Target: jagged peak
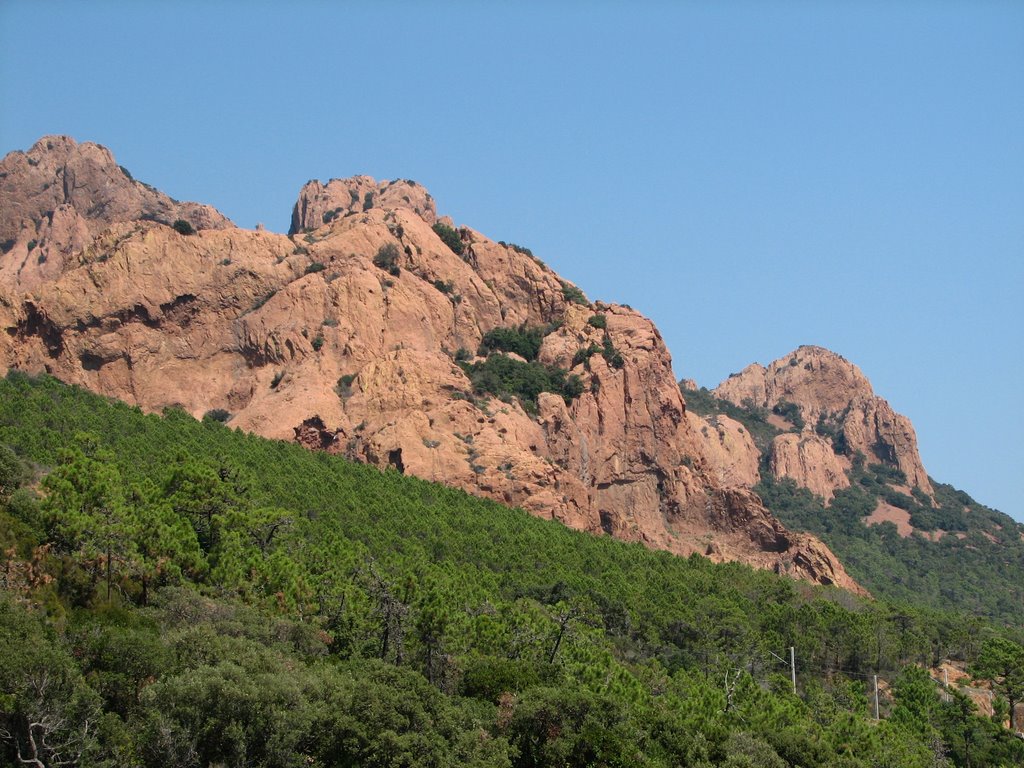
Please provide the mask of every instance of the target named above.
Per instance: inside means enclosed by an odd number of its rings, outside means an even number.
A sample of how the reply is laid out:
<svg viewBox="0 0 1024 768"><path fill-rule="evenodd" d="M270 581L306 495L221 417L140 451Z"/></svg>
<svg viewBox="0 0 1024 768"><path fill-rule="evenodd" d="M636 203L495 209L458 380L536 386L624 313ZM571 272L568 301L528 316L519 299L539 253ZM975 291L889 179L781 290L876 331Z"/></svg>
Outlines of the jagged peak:
<svg viewBox="0 0 1024 768"><path fill-rule="evenodd" d="M905 473L909 487L919 486L925 493L931 493L931 485L922 464L913 427L909 419L895 412L885 400L874 393L871 383L858 366L828 348L812 345L803 345L765 366L753 364L719 384L714 391L715 395L738 406L750 405L775 410L777 414L788 414L793 426L801 426L812 438L814 433L842 435L841 444L832 446L853 455L860 452L870 459L896 467ZM822 479L820 486L842 487L843 481ZM817 461L819 470L824 465Z"/></svg>
<svg viewBox="0 0 1024 768"><path fill-rule="evenodd" d="M118 165L111 150L92 142L78 142L68 135L48 135L36 141L28 151L10 151L0 163L0 274L6 274L12 286L28 292L61 274L70 261L112 225L145 221L172 226L179 220L186 221L192 230L231 228L233 224L217 210L207 205L177 201L149 185L135 180L126 169Z"/></svg>
<svg viewBox="0 0 1024 768"><path fill-rule="evenodd" d="M152 186L136 180L125 167L118 165L112 152L103 145L92 142L78 142L72 137L64 135L47 135L35 142L27 152L18 150L8 153L0 162L0 189L3 193L4 204L0 210L0 241L14 240L25 226L38 228L45 223L52 224L55 212L62 207L73 209L82 220L82 224L93 233L113 223L148 219L169 224L180 218L189 222L195 229L218 229L233 226L225 216L211 206L175 200Z"/></svg>
<svg viewBox="0 0 1024 768"><path fill-rule="evenodd" d="M357 175L346 178L332 178L326 184L318 180L311 180L304 185L293 208L290 234L317 229L336 218L364 212L375 208L388 210L399 209L409 209L432 226L438 220L434 198L423 186L410 179L403 179L378 181L368 175Z"/></svg>

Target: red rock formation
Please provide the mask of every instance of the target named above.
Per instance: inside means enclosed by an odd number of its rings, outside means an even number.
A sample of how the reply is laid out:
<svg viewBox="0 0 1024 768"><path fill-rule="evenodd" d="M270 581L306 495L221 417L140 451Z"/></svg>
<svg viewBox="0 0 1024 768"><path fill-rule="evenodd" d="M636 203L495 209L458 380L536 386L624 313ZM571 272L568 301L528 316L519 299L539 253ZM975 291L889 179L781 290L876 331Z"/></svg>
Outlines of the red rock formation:
<svg viewBox="0 0 1024 768"><path fill-rule="evenodd" d="M401 209L410 210L429 224L434 224L437 219L434 200L424 187L411 180L377 182L369 176L358 176L346 179L331 179L326 185L314 179L303 186L293 210L290 234L314 230L337 218L342 218L377 208L386 210Z"/></svg>
<svg viewBox="0 0 1024 768"><path fill-rule="evenodd" d="M694 431L703 438L701 449L711 468L724 486L751 487L760 481L759 465L760 461L760 454L753 440L740 423L727 416L721 415L702 417L688 411L687 416Z"/></svg>
<svg viewBox="0 0 1024 768"><path fill-rule="evenodd" d="M116 183L118 207L96 205L108 188L90 181L71 197L79 240L63 238L64 257L27 285L18 275L27 231L44 226L43 203L3 203L0 231L15 231L17 244L0 261L0 354L7 365L51 375L153 410L175 404L198 416L211 409L227 409L231 426L443 481L594 533L606 533L680 553L700 552L721 560L741 560L813 580L858 589L826 547L813 537L787 532L751 492L727 487L735 478L715 469L689 419L662 338L651 322L626 306L573 304L562 279L528 254L461 227L463 254L457 256L431 228L437 219L431 197L411 182L377 183L366 177L305 185L295 206L292 237L237 229L210 208L168 202L120 173L106 149L46 138L30 151L34 166L17 153L4 160L4 182L21 201L42 200L61 168L89 168L88 178ZM580 376L584 392L568 404L557 394L541 394L535 416L517 402L476 395L453 353L477 348L488 329L521 325L549 327L538 358ZM606 340L621 353L614 366L599 352L582 361L576 353ZM200 231L186 237L165 224L188 216ZM587 322L595 313L604 316L604 329Z"/></svg>
<svg viewBox="0 0 1024 768"><path fill-rule="evenodd" d="M720 384L714 391L717 396L738 405L749 404L770 409L788 402L799 406L806 430L812 430L821 418L826 427L843 433L849 454L861 452L871 461L880 461L899 468L907 475L907 483L931 495L932 488L920 458L913 426L907 418L894 412L887 402L873 393L870 383L859 368L833 352L819 347L804 346L765 367L755 363ZM806 487L829 498L833 492L849 483L812 436L806 434L796 441L788 437L778 445L780 457L772 460L778 476L791 476ZM800 460L795 450L801 446L805 458Z"/></svg>
<svg viewBox="0 0 1024 768"><path fill-rule="evenodd" d="M826 502L831 501L835 490L849 486L849 481L845 473L844 463L834 452L831 443L816 434L805 432L801 434L788 433L777 436L772 444L769 465L772 475L777 478L790 477L799 485L822 497Z"/></svg>
<svg viewBox="0 0 1024 768"><path fill-rule="evenodd" d="M171 225L177 220L186 221L196 229L220 229L232 226L230 221L212 207L193 203L179 203L153 188L132 179L127 170L117 165L108 149L93 143L78 144L67 136L49 136L40 140L27 152L11 152L0 161L0 197L4 201L0 213L0 241L3 245L4 257L0 266L0 283L27 291L60 275L65 267L65 262L90 243L95 236L113 223L149 220Z"/></svg>

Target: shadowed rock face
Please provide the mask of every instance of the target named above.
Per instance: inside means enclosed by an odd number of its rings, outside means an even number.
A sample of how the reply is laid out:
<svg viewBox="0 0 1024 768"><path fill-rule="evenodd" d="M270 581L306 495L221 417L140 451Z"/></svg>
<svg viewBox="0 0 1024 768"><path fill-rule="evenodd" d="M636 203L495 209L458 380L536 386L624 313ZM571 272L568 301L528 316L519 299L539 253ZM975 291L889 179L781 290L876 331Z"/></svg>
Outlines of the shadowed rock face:
<svg viewBox="0 0 1024 768"><path fill-rule="evenodd" d="M772 446L771 469L776 477L791 477L801 485L829 499L835 491L850 484L843 470L849 463L835 455L829 442L813 433L820 420L832 430L844 436L848 454L861 452L872 462L882 462L897 467L906 474L908 486L917 486L930 496L932 488L920 458L913 426L907 418L894 412L887 402L874 394L870 383L858 367L829 350L812 346L803 346L766 367L754 363L723 382L714 390L714 394L737 405L749 404L769 409L788 403L798 405L805 425L802 435L780 435Z"/></svg>
<svg viewBox="0 0 1024 768"><path fill-rule="evenodd" d="M811 580L859 590L825 546L811 536L788 533L748 490L732 488L714 471L684 406L662 338L649 320L623 305L573 303L563 280L530 255L461 227L461 257L435 235L436 209L425 189L410 182L378 183L366 177L305 185L295 206L292 236L236 229L212 208L175 203L126 178L105 149L64 139L43 139L26 156L16 152L3 160L5 192L2 220L18 242L0 261L0 355L7 366L49 374L152 410L175 404L198 416L214 408L231 412L229 425L454 485L600 535L610 534L683 554L698 552L720 560L739 560ZM524 325L548 327L537 359L580 376L583 392L568 404L557 394L541 394L533 415L516 402L477 396L453 353L476 350L487 330ZM26 231L48 227L42 199L67 167L88 167L90 179L118 179L126 202L97 207L106 187L99 181L77 188L72 200L76 235L59 240L64 257L25 282ZM614 366L599 351L582 360L577 352L606 340L622 355ZM186 217L199 232L186 237L165 224ZM383 248L391 252L387 270L374 263ZM603 329L588 321L603 314Z"/></svg>

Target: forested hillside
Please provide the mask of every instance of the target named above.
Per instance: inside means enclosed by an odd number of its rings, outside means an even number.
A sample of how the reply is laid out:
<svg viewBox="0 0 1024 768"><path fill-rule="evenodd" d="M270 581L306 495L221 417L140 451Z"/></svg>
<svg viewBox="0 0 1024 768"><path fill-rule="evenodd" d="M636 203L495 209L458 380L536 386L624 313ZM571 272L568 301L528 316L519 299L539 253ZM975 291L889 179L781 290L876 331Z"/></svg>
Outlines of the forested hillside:
<svg viewBox="0 0 1024 768"><path fill-rule="evenodd" d="M788 527L817 534L838 555L853 577L876 596L984 616L1012 626L1024 626L1024 527L1006 515L977 502L964 492L929 477L934 493L932 499L916 488L906 494L907 477L897 468L854 454L849 487L837 490L827 506L823 499L788 478L775 479L767 469L773 439L782 431L769 421L770 412L763 408L737 406L704 390L684 390L688 408L702 415L723 414L742 423L761 451L761 482L753 487L768 507ZM906 517L908 525L901 532L893 522L866 520L880 504ZM842 433L823 420L814 428L817 434L829 437L842 453Z"/></svg>
<svg viewBox="0 0 1024 768"><path fill-rule="evenodd" d="M0 503L4 590L0 610L0 761L48 766L584 766L1013 766L1024 762L1024 744L954 688L944 698L923 667L955 659L995 685L999 721L1021 694L1024 657L1020 627L997 627L977 618L904 602L870 601L735 564L721 565L578 532L442 486L231 430L211 417L201 422L178 410L157 417L59 383L11 373L0 388ZM880 720L874 721L874 675L881 679ZM797 690L792 689L787 649L795 647Z"/></svg>

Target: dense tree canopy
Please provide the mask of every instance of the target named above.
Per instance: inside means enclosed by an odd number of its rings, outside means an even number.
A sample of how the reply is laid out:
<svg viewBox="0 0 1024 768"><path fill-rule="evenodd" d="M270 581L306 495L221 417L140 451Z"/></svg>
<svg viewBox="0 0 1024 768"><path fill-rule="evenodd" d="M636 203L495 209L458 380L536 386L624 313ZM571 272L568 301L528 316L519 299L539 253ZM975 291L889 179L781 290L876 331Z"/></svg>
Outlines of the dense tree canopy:
<svg viewBox="0 0 1024 768"><path fill-rule="evenodd" d="M902 604L864 600L737 565L718 565L575 532L445 487L232 431L214 420L197 421L177 410L155 417L54 382L12 375L0 384L0 442L13 448L17 484L0 507L5 556L0 613L0 763L36 758L44 766L433 766L849 766L1019 765L1024 745L1000 725L978 716L969 699L955 693L945 702L923 668L953 658L1011 695L1021 635L965 616ZM875 674L890 682L875 723L869 682ZM793 694L785 658L788 646L796 646L798 690ZM32 488L41 473L40 501Z"/></svg>

